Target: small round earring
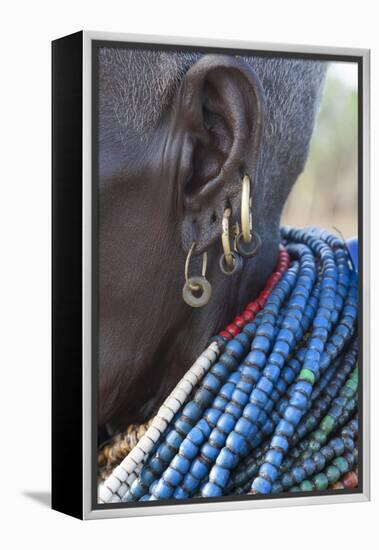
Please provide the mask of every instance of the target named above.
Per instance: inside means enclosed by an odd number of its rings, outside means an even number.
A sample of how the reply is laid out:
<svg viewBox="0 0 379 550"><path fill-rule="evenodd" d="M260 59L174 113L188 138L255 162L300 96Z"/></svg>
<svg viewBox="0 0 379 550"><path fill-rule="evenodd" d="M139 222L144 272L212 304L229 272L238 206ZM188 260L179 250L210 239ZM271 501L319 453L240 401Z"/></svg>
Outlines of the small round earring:
<svg viewBox="0 0 379 550"><path fill-rule="evenodd" d="M226 208L224 212L222 223L222 232L221 237L223 252L219 260L219 266L222 273L228 276L233 275L238 272L242 269L243 261L240 255L235 252L231 250L230 244L229 231L229 223L231 212L231 208Z"/></svg>
<svg viewBox="0 0 379 550"><path fill-rule="evenodd" d="M252 229L251 203L250 184L249 176L245 175L242 182L241 213L241 231L236 240L236 248L240 254L246 257L252 257L256 255L261 245L261 239L258 233Z"/></svg>
<svg viewBox="0 0 379 550"><path fill-rule="evenodd" d="M202 270L201 276L197 276L189 277L188 274L189 264L191 256L196 245L195 240L191 246L185 262L185 282L182 293L183 299L190 307L204 307L209 301L212 294L212 286L206 278L207 256L206 252L203 253Z"/></svg>

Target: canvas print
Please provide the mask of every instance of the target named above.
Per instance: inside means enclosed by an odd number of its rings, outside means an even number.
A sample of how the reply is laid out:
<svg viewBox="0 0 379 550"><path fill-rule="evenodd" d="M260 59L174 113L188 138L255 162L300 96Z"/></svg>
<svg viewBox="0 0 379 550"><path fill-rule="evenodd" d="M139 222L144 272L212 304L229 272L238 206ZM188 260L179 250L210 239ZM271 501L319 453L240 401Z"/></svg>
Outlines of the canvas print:
<svg viewBox="0 0 379 550"><path fill-rule="evenodd" d="M264 499L361 491L361 417L359 236L359 71L357 62L329 56L133 44L98 41L92 51L93 159L93 196L97 206L94 224L94 291L95 339L93 358L95 428L93 481L97 506L143 506L243 499Z"/></svg>

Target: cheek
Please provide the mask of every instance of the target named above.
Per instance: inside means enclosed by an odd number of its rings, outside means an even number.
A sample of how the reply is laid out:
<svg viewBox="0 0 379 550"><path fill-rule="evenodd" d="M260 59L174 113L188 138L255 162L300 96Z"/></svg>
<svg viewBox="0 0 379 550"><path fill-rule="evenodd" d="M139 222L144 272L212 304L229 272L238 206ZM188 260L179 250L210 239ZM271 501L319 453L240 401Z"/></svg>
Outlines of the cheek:
<svg viewBox="0 0 379 550"><path fill-rule="evenodd" d="M138 205L134 209L130 207L120 212L118 206L112 209L113 214L104 216L100 226L99 243L99 311L100 331L110 336L103 341L105 345L123 349L123 354L132 355L141 354L142 349L146 348L146 341L154 342L163 336L169 327L171 320L175 321L175 312L181 300L181 291L184 261L181 257L180 242L175 227L171 227L166 216L162 216L160 211L156 208L147 213L145 204L143 216Z"/></svg>

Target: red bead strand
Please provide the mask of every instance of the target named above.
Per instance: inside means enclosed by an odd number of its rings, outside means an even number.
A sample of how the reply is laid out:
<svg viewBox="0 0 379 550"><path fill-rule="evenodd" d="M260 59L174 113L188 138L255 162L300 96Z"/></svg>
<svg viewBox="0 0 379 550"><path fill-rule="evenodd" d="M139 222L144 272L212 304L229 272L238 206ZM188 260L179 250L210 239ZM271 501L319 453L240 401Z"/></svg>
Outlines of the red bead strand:
<svg viewBox="0 0 379 550"><path fill-rule="evenodd" d="M257 314L264 306L270 294L290 265L290 258L288 253L284 247L281 244L279 248L278 261L275 270L269 277L264 288L256 299L248 304L242 314L235 317L232 323L228 324L223 331L218 335L228 340L230 340L236 336L243 328L247 323L252 322Z"/></svg>

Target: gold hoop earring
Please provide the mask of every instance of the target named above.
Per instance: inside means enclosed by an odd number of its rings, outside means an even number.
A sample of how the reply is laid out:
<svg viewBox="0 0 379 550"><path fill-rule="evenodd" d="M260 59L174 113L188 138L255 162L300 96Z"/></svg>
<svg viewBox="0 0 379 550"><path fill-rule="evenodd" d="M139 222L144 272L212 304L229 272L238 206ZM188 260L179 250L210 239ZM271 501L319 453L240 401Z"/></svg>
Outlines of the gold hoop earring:
<svg viewBox="0 0 379 550"><path fill-rule="evenodd" d="M190 307L204 307L209 301L212 294L212 286L206 278L207 256L206 252L203 253L202 268L201 276L197 276L189 277L188 274L190 259L196 245L195 240L191 246L187 255L185 263L185 282L182 293L183 299Z"/></svg>
<svg viewBox="0 0 379 550"><path fill-rule="evenodd" d="M223 253L220 257L219 264L220 269L222 273L228 276L233 275L242 269L243 260L242 260L241 256L234 251L232 251L230 246L229 229L229 223L231 212L231 208L226 208L224 212L222 223L222 230L221 239L222 243Z"/></svg>
<svg viewBox="0 0 379 550"><path fill-rule="evenodd" d="M242 181L241 208L241 231L236 240L236 247L239 253L246 257L252 257L256 255L262 243L259 235L252 227L252 217L251 210L252 204L250 184L250 180L249 176L245 175Z"/></svg>

